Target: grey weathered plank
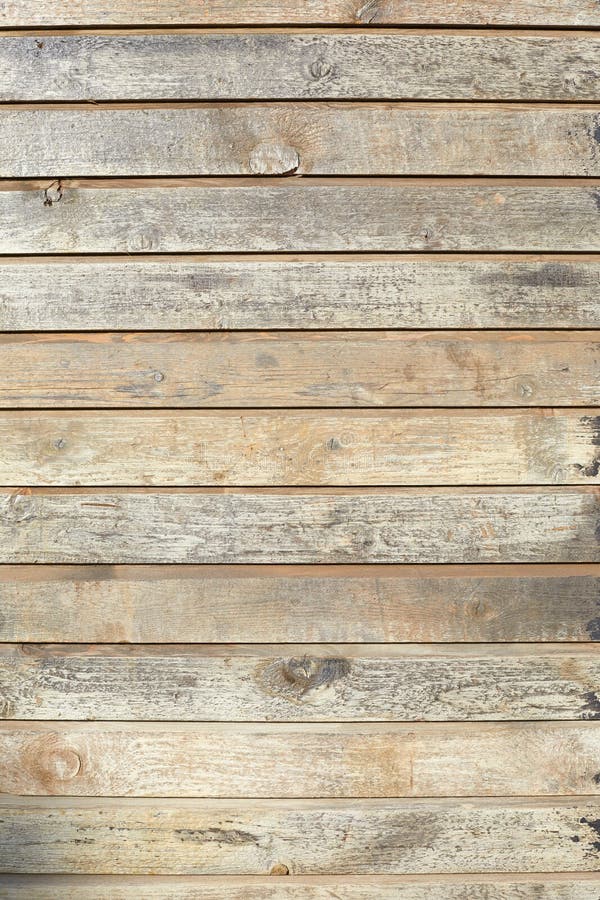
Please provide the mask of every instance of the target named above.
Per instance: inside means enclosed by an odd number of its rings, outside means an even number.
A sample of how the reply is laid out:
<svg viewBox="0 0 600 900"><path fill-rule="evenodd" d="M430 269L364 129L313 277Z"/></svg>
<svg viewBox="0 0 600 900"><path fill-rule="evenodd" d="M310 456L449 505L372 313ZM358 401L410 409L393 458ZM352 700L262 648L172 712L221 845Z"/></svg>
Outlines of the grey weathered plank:
<svg viewBox="0 0 600 900"><path fill-rule="evenodd" d="M600 718L600 655L595 645L548 644L543 647L517 644L297 645L17 645L5 644L0 647L0 718L23 720L129 720L245 722L473 721L592 720Z"/></svg>
<svg viewBox="0 0 600 900"><path fill-rule="evenodd" d="M598 870L598 802L596 798L582 797L572 800L478 800L469 802L396 800L344 801L236 801L159 800L4 799L0 820L6 835L0 850L0 866L5 872L171 874L263 874L286 871L295 874L369 874L471 872L542 871L582 872Z"/></svg>
<svg viewBox="0 0 600 900"><path fill-rule="evenodd" d="M600 331L477 332L354 332L330 333L182 333L0 334L0 405L5 408L160 407L248 408L401 407L593 406L600 403ZM589 423L590 443L595 424ZM54 458L61 447L50 449Z"/></svg>
<svg viewBox="0 0 600 900"><path fill-rule="evenodd" d="M2 881L2 897L8 900L62 900L66 897L76 897L80 900L139 900L140 896L153 900L329 900L333 897L343 900L513 900L517 897L521 900L598 900L600 876L592 873L543 875L503 875L375 876L289 876L281 879L270 876L230 877L204 876L3 876Z"/></svg>
<svg viewBox="0 0 600 900"><path fill-rule="evenodd" d="M391 32L359 33L323 31L287 32L238 31L174 33L28 35L2 38L0 45L0 101L98 100L371 99L471 99L599 101L600 79L597 72L600 38L596 32L530 33Z"/></svg>
<svg viewBox="0 0 600 900"><path fill-rule="evenodd" d="M0 794L27 795L252 798L536 796L600 793L600 723L497 724L325 725L216 725L126 723L103 723L4 723L0 729Z"/></svg>
<svg viewBox="0 0 600 900"><path fill-rule="evenodd" d="M190 4L188 0L105 0L38 0L33 7L30 0L6 0L0 9L0 25L4 27L37 27L69 25L232 25L305 24L342 25L419 24L563 26L568 27L599 26L600 14L593 0L537 0L533 3L522 0L398 0L305 0L261 0L257 3L240 4L238 0L205 0L200 4Z"/></svg>
<svg viewBox="0 0 600 900"><path fill-rule="evenodd" d="M600 261L593 257L460 257L449 259L439 255L385 257L263 258L160 258L115 260L111 258L79 259L0 260L0 329L6 331L194 329L213 329L450 328L600 328L600 312L597 295L600 278Z"/></svg>
<svg viewBox="0 0 600 900"><path fill-rule="evenodd" d="M4 182L0 191L0 213L4 226L0 234L0 254L189 252L432 251L598 252L600 248L599 210L600 185L588 180L531 181L438 179L341 180L268 178L258 182L246 179L60 182Z"/></svg>
<svg viewBox="0 0 600 900"><path fill-rule="evenodd" d="M179 175L273 175L290 173L320 175L522 175L600 176L600 114L597 108L469 105L411 105L391 104L364 105L300 104L229 105L186 108L0 108L0 177L38 178L62 176Z"/></svg>
<svg viewBox="0 0 600 900"><path fill-rule="evenodd" d="M417 563L600 562L598 523L600 505L597 488L562 486L558 488L285 489L123 489L119 491L68 489L0 490L0 563Z"/></svg>
<svg viewBox="0 0 600 900"><path fill-rule="evenodd" d="M279 880L271 876L205 876L34 876L3 876L1 889L4 900L61 900L74 896L82 900L137 900L141 896L150 900L331 900L332 896L344 900L514 900L518 897L522 900L597 900L600 887L600 876L593 873L530 875L525 874L513 875L383 876L290 876Z"/></svg>
<svg viewBox="0 0 600 900"><path fill-rule="evenodd" d="M340 411L333 413L325 411L240 411L98 412L0 412L0 484L7 486L145 486L265 486L440 485L583 484L600 483L600 419L597 408L571 410L444 410Z"/></svg>
<svg viewBox="0 0 600 900"><path fill-rule="evenodd" d="M469 566L463 567L413 566L199 566L174 567L148 566L4 566L0 566L0 642L139 642L143 643L212 642L379 642L600 641L600 566Z"/></svg>

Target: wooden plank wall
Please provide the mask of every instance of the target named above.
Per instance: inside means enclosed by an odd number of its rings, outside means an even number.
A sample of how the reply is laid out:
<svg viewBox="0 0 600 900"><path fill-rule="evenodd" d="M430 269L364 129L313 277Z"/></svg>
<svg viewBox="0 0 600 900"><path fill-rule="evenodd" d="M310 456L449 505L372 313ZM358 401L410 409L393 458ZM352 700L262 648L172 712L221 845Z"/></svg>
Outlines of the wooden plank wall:
<svg viewBox="0 0 600 900"><path fill-rule="evenodd" d="M0 5L0 897L10 900L197 900L598 900L600 893L600 44L598 0L204 0L8 0Z"/></svg>

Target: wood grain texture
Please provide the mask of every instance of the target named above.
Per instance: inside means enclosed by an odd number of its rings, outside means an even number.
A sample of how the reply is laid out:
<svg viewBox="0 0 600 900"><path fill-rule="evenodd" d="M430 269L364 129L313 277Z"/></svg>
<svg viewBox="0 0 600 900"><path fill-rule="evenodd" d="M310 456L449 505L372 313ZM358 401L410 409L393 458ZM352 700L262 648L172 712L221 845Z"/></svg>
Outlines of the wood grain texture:
<svg viewBox="0 0 600 900"><path fill-rule="evenodd" d="M593 720L600 718L600 655L595 646L550 644L541 647L526 645L313 645L88 645L4 645L0 649L0 718L23 720L130 720L246 722L461 721Z"/></svg>
<svg viewBox="0 0 600 900"><path fill-rule="evenodd" d="M5 27L30 27L88 25L232 25L291 24L351 25L418 24L492 25L584 27L600 25L600 14L594 0L571 0L566 4L560 0L511 0L507 3L499 0L366 0L302 0L266 0L241 6L238 0L206 0L202 4L190 5L189 0L136 0L135 5L128 0L53 0L37 0L33 9L30 0L6 0L0 9L0 26Z"/></svg>
<svg viewBox="0 0 600 900"><path fill-rule="evenodd" d="M598 527L600 507L597 488L565 486L550 488L292 489L248 489L126 490L48 489L0 490L0 563L415 563L600 562Z"/></svg>
<svg viewBox="0 0 600 900"><path fill-rule="evenodd" d="M233 329L432 328L600 328L597 294L600 281L600 259L593 257L494 257L425 255L411 256L274 258L186 257L167 258L151 256L142 259L80 258L0 259L0 329L4 331Z"/></svg>
<svg viewBox="0 0 600 900"><path fill-rule="evenodd" d="M600 176L600 114L597 108L466 105L410 105L256 104L182 108L52 108L24 109L4 108L0 110L0 176L11 178L53 178L57 176L254 175L310 174L315 175L502 175Z"/></svg>
<svg viewBox="0 0 600 900"><path fill-rule="evenodd" d="M293 642L375 642L600 641L600 566L376 566L287 566L133 566L4 566L0 566L0 642L103 642L178 643Z"/></svg>
<svg viewBox="0 0 600 900"><path fill-rule="evenodd" d="M521 900L597 900L600 880L596 874L556 875L432 876L349 876L294 876L278 879L271 876L230 877L204 876L3 876L1 884L2 896L6 900L32 900L62 900L66 897L76 897L80 900L136 900L141 896L150 900L331 900L332 895L340 900L513 900L517 897Z"/></svg>
<svg viewBox="0 0 600 900"><path fill-rule="evenodd" d="M3 37L0 47L0 101L163 100L310 99L379 99L599 101L600 81L597 72L600 36L593 32L504 33L396 32L360 33L321 31L297 33L244 31L124 34L79 34Z"/></svg>
<svg viewBox="0 0 600 900"><path fill-rule="evenodd" d="M0 412L0 485L59 486L238 486L469 485L600 484L600 417L596 408L569 411L553 410L384 411L296 412L180 411L154 412Z"/></svg>
<svg viewBox="0 0 600 900"><path fill-rule="evenodd" d="M527 181L439 179L435 180L385 179L297 179L268 177L252 183L249 179L105 182L4 182L0 191L0 215L5 225L0 234L0 254L238 252L384 251L595 252L600 251L600 186L589 180Z"/></svg>
<svg viewBox="0 0 600 900"><path fill-rule="evenodd" d="M0 867L8 873L45 873L214 874L266 874L274 868L284 866L293 874L350 874L439 873L451 867L457 872L540 871L584 872L598 869L597 837L599 802L582 796L576 800L481 800L459 803L455 801L296 801L292 809L287 801L188 801L52 799L4 800L0 819L7 836L0 850Z"/></svg>
<svg viewBox="0 0 600 900"><path fill-rule="evenodd" d="M62 900L66 897L76 897L80 900L138 900L140 896L153 900L331 900L332 896L344 900L516 900L597 900L600 887L600 876L592 873L545 875L515 875L385 876L291 876L281 879L270 876L230 877L204 876L3 876L0 889L4 900Z"/></svg>
<svg viewBox="0 0 600 900"><path fill-rule="evenodd" d="M246 333L240 334L190 333L0 334L0 405L5 408L163 407L246 408L403 407L594 406L600 403L600 331L480 332L433 332Z"/></svg>
<svg viewBox="0 0 600 900"><path fill-rule="evenodd" d="M231 725L133 724L5 723L0 729L0 753L4 762L0 776L0 794L90 796L194 797L229 798L441 797L598 794L600 790L600 722L583 724L557 723L550 724L370 725Z"/></svg>

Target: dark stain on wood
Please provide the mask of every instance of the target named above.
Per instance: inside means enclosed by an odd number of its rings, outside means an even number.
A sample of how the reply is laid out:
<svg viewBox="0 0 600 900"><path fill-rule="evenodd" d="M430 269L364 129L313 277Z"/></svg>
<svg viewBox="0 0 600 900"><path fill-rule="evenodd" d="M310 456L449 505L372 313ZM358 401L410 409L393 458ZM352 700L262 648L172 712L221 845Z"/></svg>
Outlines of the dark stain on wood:
<svg viewBox="0 0 600 900"><path fill-rule="evenodd" d="M596 852L600 851L600 819L596 819L592 820L585 817L580 818L580 823L586 825L593 831L598 840L591 841L591 845Z"/></svg>
<svg viewBox="0 0 600 900"><path fill-rule="evenodd" d="M175 829L174 833L181 841L192 841L202 843L213 843L237 845L250 843L256 845L260 844L258 838L248 832L237 829L222 829L217 827L206 829Z"/></svg>
<svg viewBox="0 0 600 900"><path fill-rule="evenodd" d="M581 707L582 718L588 720L595 720L600 719L600 698L597 692L591 691L583 694L583 699L586 701L584 706Z"/></svg>
<svg viewBox="0 0 600 900"><path fill-rule="evenodd" d="M536 268L532 267L526 270L507 272L500 269L482 273L473 280L479 284L497 284L504 285L508 283L518 287L545 288L577 288L589 286L582 272L573 265L555 262L543 264Z"/></svg>
<svg viewBox="0 0 600 900"><path fill-rule="evenodd" d="M585 428L589 428L591 432L591 443L593 447L600 448L600 416L585 416L580 419L580 424ZM581 474L587 477L597 477L600 472L600 450L596 450L593 459L586 465L577 464L575 467Z"/></svg>

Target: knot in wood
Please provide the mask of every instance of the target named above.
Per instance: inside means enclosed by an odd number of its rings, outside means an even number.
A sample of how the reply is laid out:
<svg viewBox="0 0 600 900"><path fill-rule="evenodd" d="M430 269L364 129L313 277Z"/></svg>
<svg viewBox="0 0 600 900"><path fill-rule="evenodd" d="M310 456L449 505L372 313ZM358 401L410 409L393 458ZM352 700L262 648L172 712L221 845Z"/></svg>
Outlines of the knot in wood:
<svg viewBox="0 0 600 900"><path fill-rule="evenodd" d="M49 187L44 190L43 197L43 202L45 207L51 207L62 199L63 195L63 188L60 180L52 183Z"/></svg>
<svg viewBox="0 0 600 900"><path fill-rule="evenodd" d="M299 168L300 158L297 150L289 145L265 142L258 145L252 150L249 160L249 167L252 173L258 175L275 175L292 174Z"/></svg>
<svg viewBox="0 0 600 900"><path fill-rule="evenodd" d="M310 692L322 687L327 687L344 678L350 673L351 667L350 661L344 658L318 658L305 656L301 658L293 658L286 660L278 660L267 665L261 672L261 681L264 687L271 693L275 695L284 695L293 700L298 700Z"/></svg>
<svg viewBox="0 0 600 900"><path fill-rule="evenodd" d="M18 492L11 495L6 502L6 518L14 523L18 523L32 520L36 514L36 500L30 493L22 492Z"/></svg>
<svg viewBox="0 0 600 900"><path fill-rule="evenodd" d="M333 70L332 66L324 58L319 58L310 65L310 74L314 80L323 80L332 74Z"/></svg>

